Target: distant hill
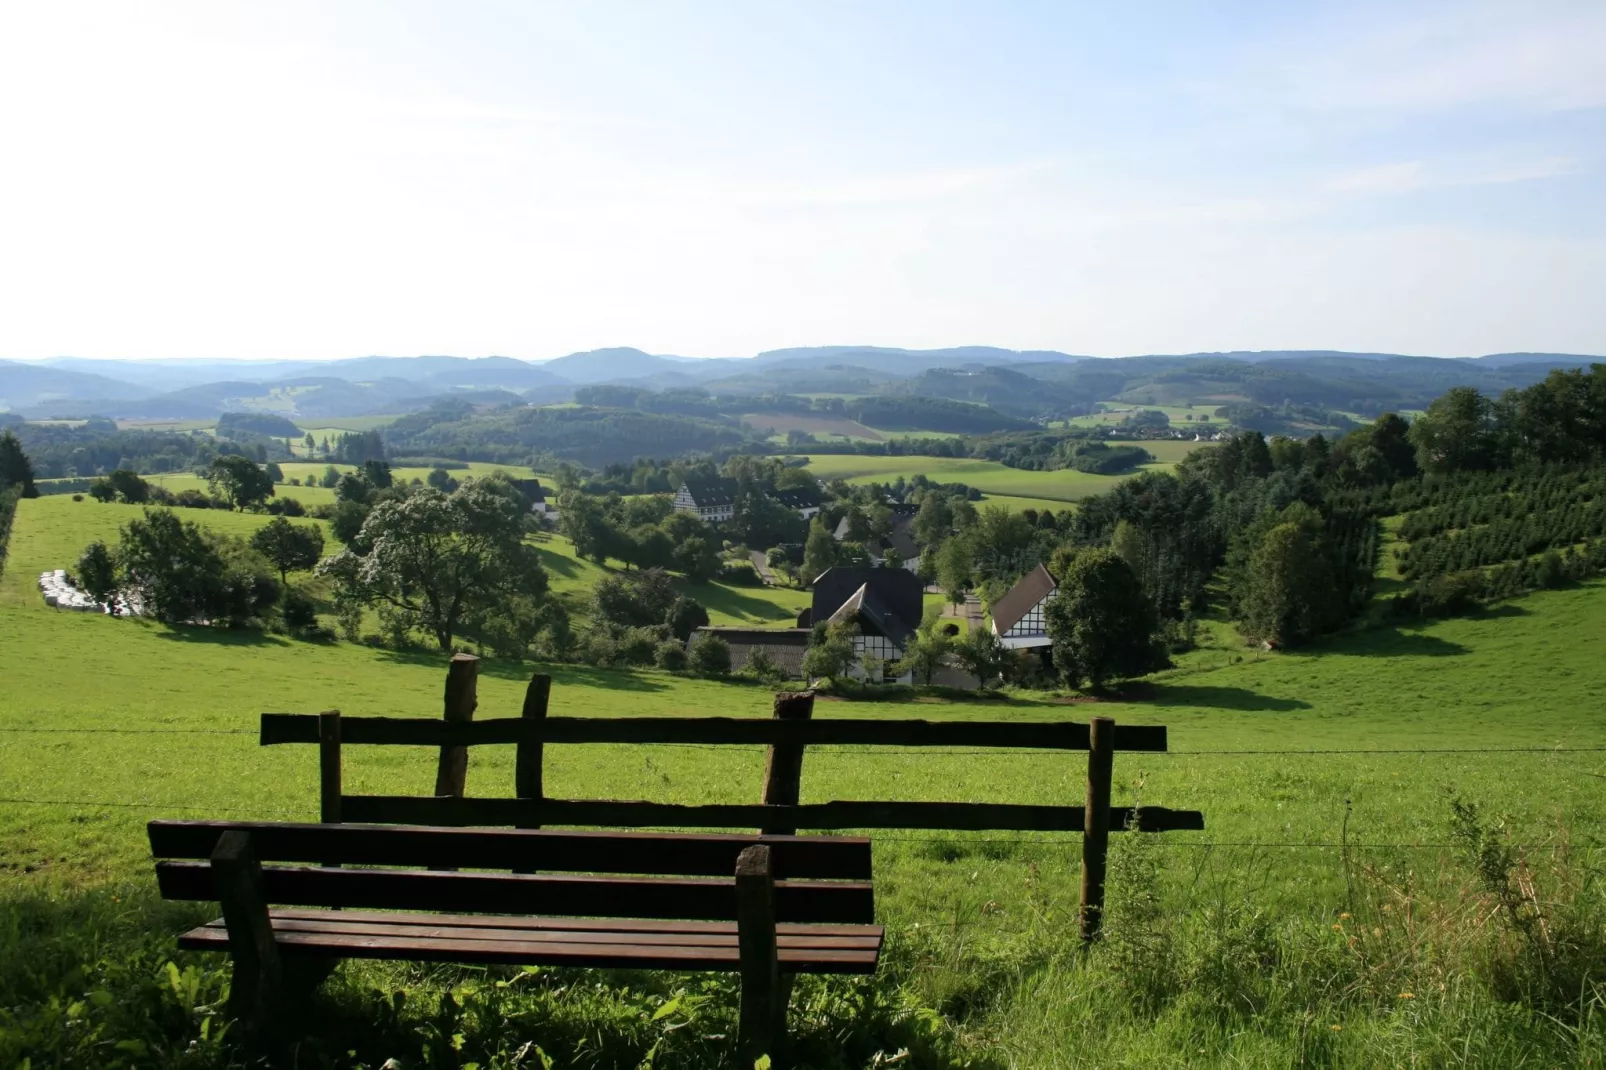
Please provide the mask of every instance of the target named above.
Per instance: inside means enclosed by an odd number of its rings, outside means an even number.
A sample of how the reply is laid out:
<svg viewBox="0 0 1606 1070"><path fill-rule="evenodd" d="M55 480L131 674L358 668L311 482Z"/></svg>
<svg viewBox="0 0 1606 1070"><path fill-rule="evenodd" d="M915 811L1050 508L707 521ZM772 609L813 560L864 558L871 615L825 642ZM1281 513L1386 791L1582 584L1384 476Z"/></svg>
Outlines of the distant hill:
<svg viewBox="0 0 1606 1070"><path fill-rule="evenodd" d="M479 405L566 403L584 385L624 385L656 391L691 390L754 397L782 394L924 397L985 404L1014 420L1081 412L1103 400L1152 405L1244 402L1262 405L1312 405L1363 414L1422 405L1454 385L1470 385L1493 394L1539 380L1552 368L1584 366L1606 358L1552 353L1502 353L1473 358L1445 358L1321 350L1251 351L1094 358L1053 351L971 346L924 350L870 346L825 346L768 350L752 358L698 359L621 347L574 353L540 363L507 357L371 356L332 361L114 361L64 357L41 362L0 361L0 408L32 417L99 415L149 419L214 419L226 411L271 412L295 419L412 412L452 397Z"/></svg>

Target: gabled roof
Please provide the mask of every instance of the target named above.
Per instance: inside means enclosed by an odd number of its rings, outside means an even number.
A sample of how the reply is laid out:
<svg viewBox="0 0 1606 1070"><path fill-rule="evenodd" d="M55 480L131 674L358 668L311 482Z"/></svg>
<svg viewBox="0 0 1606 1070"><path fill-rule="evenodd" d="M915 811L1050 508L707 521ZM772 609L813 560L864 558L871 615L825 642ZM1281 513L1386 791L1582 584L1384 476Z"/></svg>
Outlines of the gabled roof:
<svg viewBox="0 0 1606 1070"><path fill-rule="evenodd" d="M895 613L874 587L867 583L860 586L828 620L833 624L856 620L867 626L868 632L885 636L899 646L903 646L914 633L914 628Z"/></svg>
<svg viewBox="0 0 1606 1070"><path fill-rule="evenodd" d="M708 507L733 504L737 489L736 480L724 477L704 478L687 477L683 485L696 503L701 507Z"/></svg>
<svg viewBox="0 0 1606 1070"><path fill-rule="evenodd" d="M822 502L822 496L817 488L792 488L776 492L770 496L774 501L793 509L811 508L820 506Z"/></svg>
<svg viewBox="0 0 1606 1070"><path fill-rule="evenodd" d="M915 574L905 569L837 566L827 570L814 579L811 620L815 622L831 620L849 602L857 598L857 605L862 609L868 597L875 628L901 644L920 622L923 609L923 585Z"/></svg>
<svg viewBox="0 0 1606 1070"><path fill-rule="evenodd" d="M742 671L756 652L762 650L791 677L803 676L802 662L807 650L810 633L808 629L769 629L705 626L697 629L691 642L695 643L700 636L711 635L724 639L730 647L733 671Z"/></svg>
<svg viewBox="0 0 1606 1070"><path fill-rule="evenodd" d="M1002 636L1012 628L1033 608L1047 596L1057 589L1057 582L1044 565L1040 564L1023 577L992 607L992 613L995 633Z"/></svg>

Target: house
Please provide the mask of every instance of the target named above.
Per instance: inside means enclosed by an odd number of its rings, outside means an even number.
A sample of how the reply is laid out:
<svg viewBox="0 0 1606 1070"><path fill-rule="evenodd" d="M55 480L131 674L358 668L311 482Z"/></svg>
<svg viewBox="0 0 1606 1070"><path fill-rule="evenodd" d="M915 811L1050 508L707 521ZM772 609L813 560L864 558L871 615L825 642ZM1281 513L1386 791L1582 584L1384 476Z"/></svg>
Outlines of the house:
<svg viewBox="0 0 1606 1070"><path fill-rule="evenodd" d="M823 505L823 497L818 487L804 487L779 491L769 496L772 500L794 511L804 520L810 520L821 512Z"/></svg>
<svg viewBox="0 0 1606 1070"><path fill-rule="evenodd" d="M677 491L673 501L673 510L692 514L707 522L727 521L733 519L737 487L736 479L721 477L696 477L685 480Z"/></svg>
<svg viewBox="0 0 1606 1070"><path fill-rule="evenodd" d="M900 660L922 618L923 590L919 578L907 570L867 567L834 567L814 579L810 620L833 623L856 623L860 633L855 638L855 651L860 659L867 657L889 661ZM866 670L860 665L852 669L852 675L863 678ZM911 683L911 675L905 672L896 682Z"/></svg>
<svg viewBox="0 0 1606 1070"><path fill-rule="evenodd" d="M558 512L554 504L548 500L547 493L537 478L520 478L507 481L522 495L529 506L529 510L545 519L556 521L558 517Z"/></svg>
<svg viewBox="0 0 1606 1070"><path fill-rule="evenodd" d="M673 500L673 507L676 511L694 514L708 522L728 521L734 518L737 484L736 480L724 477L688 479L682 483ZM795 511L806 521L819 513L822 507L822 496L817 488L806 487L767 494L767 498Z"/></svg>
<svg viewBox="0 0 1606 1070"><path fill-rule="evenodd" d="M900 567L911 572L917 572L920 564L920 548L913 535L915 512L897 511L893 516L891 529L886 536L873 537L865 542L865 548L871 562L875 566L884 566L890 550L901 563ZM839 543L847 540L850 532L850 520L845 515L833 532L833 538Z"/></svg>
<svg viewBox="0 0 1606 1070"><path fill-rule="evenodd" d="M992 606L993 630L1006 648L1050 648L1051 641L1046 630L1045 607L1057 592L1057 581L1044 565L1040 564L1018 582Z"/></svg>
<svg viewBox="0 0 1606 1070"><path fill-rule="evenodd" d="M699 627L693 634L690 641L691 646L706 636L718 636L730 646L732 670L739 672L746 668L755 654L762 651L790 678L803 677L803 660L808 649L809 629L770 629L731 627Z"/></svg>

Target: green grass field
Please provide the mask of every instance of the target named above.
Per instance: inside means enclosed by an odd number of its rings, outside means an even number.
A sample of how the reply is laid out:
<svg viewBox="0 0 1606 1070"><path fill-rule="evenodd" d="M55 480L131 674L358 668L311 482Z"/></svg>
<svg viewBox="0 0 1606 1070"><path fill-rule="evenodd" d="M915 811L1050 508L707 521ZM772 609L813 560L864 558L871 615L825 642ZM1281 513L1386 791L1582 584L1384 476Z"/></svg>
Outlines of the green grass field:
<svg viewBox="0 0 1606 1070"><path fill-rule="evenodd" d="M1588 900L1606 802L1606 680L1593 639L1606 633L1606 585L1534 595L1472 618L1361 632L1291 655L1210 646L1157 680L1147 701L1069 707L1047 693L976 702L821 702L817 716L1084 720L1091 713L1169 726L1171 754L1116 756L1114 800L1202 809L1207 832L1114 837L1111 941L1086 957L1074 941L1079 839L1037 834L890 833L875 836L878 911L891 929L884 967L873 981L801 982L793 1028L824 1065L892 1065L1004 1067L1110 1066L1601 1066L1603 1025L1559 1004L1539 1014L1500 995L1499 918L1479 913L1476 878L1447 847L1448 792L1483 803L1525 851L1535 881L1547 888L1564 857L1580 868L1573 899ZM0 591L0 917L12 935L0 944L0 1062L110 1066L108 1050L76 1039L104 1026L107 1045L138 1029L181 1050L194 1039L189 1065L224 1065L197 1031L207 1013L178 1003L159 970L166 960L203 965L202 988L217 991L218 961L172 951L171 935L201 912L157 906L142 824L153 817L315 818L317 761L309 747L256 747L256 716L265 709L438 717L444 658L93 617L45 608L32 580L136 510L53 498L22 502ZM363 964L343 968L312 1023L341 1037L332 1063L508 1066L520 1043L539 1042L559 1066L636 1066L657 1039L656 1067L715 1065L735 1008L731 981L548 970L503 995L483 971ZM803 799L879 798L1078 803L1085 767L1075 753L908 753L820 747L806 758ZM757 798L763 758L759 748L549 747L547 789L556 796L735 802ZM554 676L553 713L586 716L769 715L770 695L757 687L640 673L543 665ZM434 754L354 749L346 766L350 791L429 792ZM532 667L483 661L479 716L513 715ZM481 748L472 758L470 794L508 794L512 786L512 748ZM448 988L464 1010L462 1050L446 1063L423 1055ZM555 538L542 545L557 589L579 593L596 576ZM710 996L696 1011L650 1020L658 1005L679 990ZM267 518L196 510L196 519L243 534ZM50 998L79 1007L80 1031L46 1028ZM1603 941L1598 912L1577 938L1597 950ZM1170 976L1176 985L1148 1003L1143 984ZM725 589L741 600L794 594ZM380 1012L405 988L406 1013ZM150 1047L142 1065L174 1065Z"/></svg>
<svg viewBox="0 0 1606 1070"><path fill-rule="evenodd" d="M909 478L922 473L936 482L962 482L990 496L997 495L1007 504L1035 508L1054 508L1054 501L1063 505L1106 490L1125 476L1101 476L1069 470L1045 472L1016 469L994 462L968 458L814 454L810 456L809 470L826 481L841 478L853 483L895 480L899 475ZM1162 461L1139 470L1168 470L1172 462ZM1032 498L1030 505L1020 503Z"/></svg>

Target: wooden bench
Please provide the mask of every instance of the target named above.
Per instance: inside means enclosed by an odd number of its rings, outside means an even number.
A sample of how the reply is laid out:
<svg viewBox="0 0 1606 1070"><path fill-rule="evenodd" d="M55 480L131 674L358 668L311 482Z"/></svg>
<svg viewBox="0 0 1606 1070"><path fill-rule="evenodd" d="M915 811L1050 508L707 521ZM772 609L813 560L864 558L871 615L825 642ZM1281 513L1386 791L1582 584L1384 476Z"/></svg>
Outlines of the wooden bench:
<svg viewBox="0 0 1606 1070"><path fill-rule="evenodd" d="M785 1016L792 975L799 973L869 974L876 969L884 933L874 922L870 841L864 838L570 831L205 821L152 821L148 827L161 895L168 900L221 902L223 917L180 936L181 949L229 952L235 961L230 1010L258 1037L272 1037L290 1007L312 990L341 958L363 958L465 963L738 972L741 980L739 1049L746 1065L767 1053L776 1067L784 1060Z"/></svg>

